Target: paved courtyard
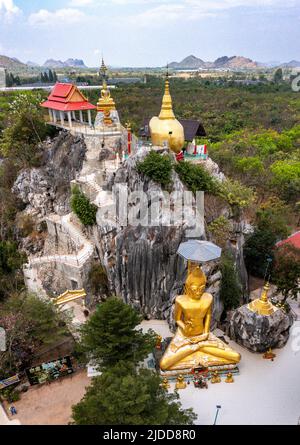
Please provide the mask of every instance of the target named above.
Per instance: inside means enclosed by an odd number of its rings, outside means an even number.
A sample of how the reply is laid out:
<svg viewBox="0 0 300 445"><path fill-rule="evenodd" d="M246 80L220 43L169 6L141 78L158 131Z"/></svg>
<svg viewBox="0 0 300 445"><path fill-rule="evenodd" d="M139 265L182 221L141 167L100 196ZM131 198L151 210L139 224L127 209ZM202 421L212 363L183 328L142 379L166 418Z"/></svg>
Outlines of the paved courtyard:
<svg viewBox="0 0 300 445"><path fill-rule="evenodd" d="M91 379L87 377L87 371L84 369L75 373L71 376L63 378L48 385L42 385L30 388L30 390L22 395L21 400L14 404L18 413L14 418L19 420L22 425L65 425L69 423L71 419L71 407L82 399L85 393L85 388L90 384Z"/></svg>
<svg viewBox="0 0 300 445"><path fill-rule="evenodd" d="M296 341L295 336L291 336L287 345L282 349L274 351L277 355L273 362L262 358L262 354L253 354L231 342L229 343L243 356L239 365L240 374L234 377L235 381L233 384L226 384L223 377L221 384L209 384L208 389L196 389L193 384L188 385L186 389L180 391L181 401L185 408L192 407L198 416L196 424L213 425L217 405L222 405L219 414L217 424L222 425L244 424L251 425L296 425L300 416L300 322L298 321L293 325L294 333L298 333L298 341ZM296 345L298 353L294 350ZM175 385L171 384L171 390Z"/></svg>

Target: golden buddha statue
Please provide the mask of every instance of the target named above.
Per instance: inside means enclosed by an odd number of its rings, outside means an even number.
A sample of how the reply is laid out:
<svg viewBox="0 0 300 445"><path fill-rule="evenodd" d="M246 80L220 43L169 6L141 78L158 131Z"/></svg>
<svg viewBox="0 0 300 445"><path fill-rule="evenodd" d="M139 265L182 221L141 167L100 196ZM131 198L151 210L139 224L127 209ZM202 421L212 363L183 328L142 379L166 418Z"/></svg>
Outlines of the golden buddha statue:
<svg viewBox="0 0 300 445"><path fill-rule="evenodd" d="M218 371L214 371L211 378L211 383L213 384L217 383L221 383L221 379L218 373Z"/></svg>
<svg viewBox="0 0 300 445"><path fill-rule="evenodd" d="M162 385L163 388L167 390L171 387L170 386L169 382L167 378L164 378L161 385Z"/></svg>
<svg viewBox="0 0 300 445"><path fill-rule="evenodd" d="M184 380L184 378L182 374L180 374L177 378L177 383L176 381L175 389L184 389L186 388L186 384Z"/></svg>
<svg viewBox="0 0 300 445"><path fill-rule="evenodd" d="M229 372L226 377L225 382L226 383L234 383L234 381L232 373Z"/></svg>
<svg viewBox="0 0 300 445"><path fill-rule="evenodd" d="M100 73L99 73L102 78L103 83L102 86L101 92L101 96L97 104L97 110L98 112L102 112L104 114L103 123L106 125L112 125L111 112L112 111L116 110L115 103L111 95L107 85L107 70L102 57L102 64L100 69Z"/></svg>
<svg viewBox="0 0 300 445"><path fill-rule="evenodd" d="M169 85L168 72L167 74L165 84L165 90L162 103L162 107L159 116L153 117L150 121L149 126L153 145L160 146L164 146L164 143L168 143L170 149L176 153L180 152L184 145L185 139L184 134L184 130L182 125L175 117L172 106L172 99L170 93Z"/></svg>
<svg viewBox="0 0 300 445"><path fill-rule="evenodd" d="M196 265L189 273L186 282L185 291L184 295L177 296L175 302L175 320L178 327L176 333L164 354L160 363L160 367L162 371L189 369L193 369L199 366L206 367L233 364L237 364L240 360L240 354L236 352L210 332L210 325L211 319L213 298L211 294L205 292L206 282L206 278L200 267Z"/></svg>

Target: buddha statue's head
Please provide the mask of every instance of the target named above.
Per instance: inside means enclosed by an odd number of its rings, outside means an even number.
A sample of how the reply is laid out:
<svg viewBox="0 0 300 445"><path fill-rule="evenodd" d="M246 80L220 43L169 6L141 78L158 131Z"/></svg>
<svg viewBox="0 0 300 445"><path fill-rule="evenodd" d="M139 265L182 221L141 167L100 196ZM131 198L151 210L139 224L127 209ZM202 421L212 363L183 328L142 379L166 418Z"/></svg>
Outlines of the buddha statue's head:
<svg viewBox="0 0 300 445"><path fill-rule="evenodd" d="M193 269L189 274L186 281L185 291L187 295L193 299L200 299L203 294L205 290L206 284L206 277L202 270L199 266L193 268Z"/></svg>

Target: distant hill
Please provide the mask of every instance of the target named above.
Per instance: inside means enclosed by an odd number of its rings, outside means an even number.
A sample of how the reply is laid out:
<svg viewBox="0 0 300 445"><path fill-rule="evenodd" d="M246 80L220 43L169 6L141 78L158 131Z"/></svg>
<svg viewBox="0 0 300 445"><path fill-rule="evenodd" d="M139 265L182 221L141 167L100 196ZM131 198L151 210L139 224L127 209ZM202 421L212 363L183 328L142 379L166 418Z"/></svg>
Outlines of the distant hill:
<svg viewBox="0 0 300 445"><path fill-rule="evenodd" d="M49 59L45 62L43 66L45 67L52 68L58 68L73 67L86 68L86 65L85 65L83 60L79 59L74 59L70 58L65 61L64 62L60 60Z"/></svg>
<svg viewBox="0 0 300 445"><path fill-rule="evenodd" d="M201 59L198 58L193 55L191 55L187 57L180 62L173 62L169 64L169 67L175 69L196 69L200 68L205 67L205 62Z"/></svg>
<svg viewBox="0 0 300 445"><path fill-rule="evenodd" d="M258 67L258 63L248 58L240 56L231 56L233 57L224 56L217 59L213 62L206 62L201 59L192 55L187 57L180 62L172 62L168 67L175 69L198 69L202 68L211 69L252 69Z"/></svg>
<svg viewBox="0 0 300 445"><path fill-rule="evenodd" d="M11 70L15 69L26 68L26 64L25 64L21 62L17 59L16 58L12 58L2 55L0 55L0 67L7 68L5 69Z"/></svg>
<svg viewBox="0 0 300 445"><path fill-rule="evenodd" d="M281 67L290 68L296 68L300 67L300 61L293 60L287 63L284 63L280 65Z"/></svg>

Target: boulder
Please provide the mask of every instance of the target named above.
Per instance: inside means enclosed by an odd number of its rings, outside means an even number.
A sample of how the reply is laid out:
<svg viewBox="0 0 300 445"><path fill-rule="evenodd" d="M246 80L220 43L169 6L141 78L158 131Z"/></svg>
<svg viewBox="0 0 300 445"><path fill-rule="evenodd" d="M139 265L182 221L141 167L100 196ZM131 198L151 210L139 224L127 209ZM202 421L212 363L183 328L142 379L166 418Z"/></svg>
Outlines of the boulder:
<svg viewBox="0 0 300 445"><path fill-rule="evenodd" d="M270 348L281 348L286 344L289 337L289 330L293 322L293 317L280 309L276 310L273 314L266 316L260 315L250 310L246 304L233 312L231 317L229 330L230 338L242 346L251 351L261 353Z"/></svg>

